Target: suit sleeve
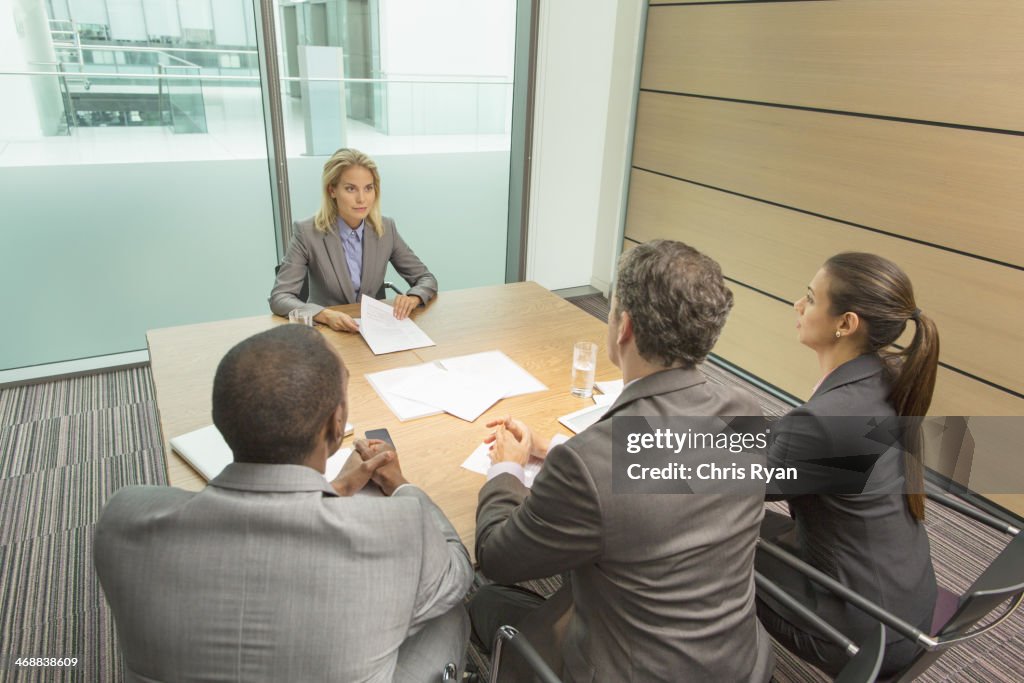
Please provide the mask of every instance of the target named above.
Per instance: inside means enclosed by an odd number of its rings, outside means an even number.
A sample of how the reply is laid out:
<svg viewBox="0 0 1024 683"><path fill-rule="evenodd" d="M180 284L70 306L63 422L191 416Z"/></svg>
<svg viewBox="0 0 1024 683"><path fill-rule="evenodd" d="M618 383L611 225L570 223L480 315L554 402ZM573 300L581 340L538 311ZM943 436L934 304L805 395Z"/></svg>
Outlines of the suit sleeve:
<svg viewBox="0 0 1024 683"><path fill-rule="evenodd" d="M495 582L509 583L550 576L594 561L603 551L602 517L596 488L592 478L577 453L565 445L558 445L550 451L530 491L512 474L501 474L486 483L480 492L477 513L476 554L481 571Z"/></svg>
<svg viewBox="0 0 1024 683"><path fill-rule="evenodd" d="M419 500L422 512L423 553L416 600L410 629L413 629L434 618L446 613L461 603L473 582L474 572L468 553L455 530L443 513L424 491L414 486L404 486L394 493L395 497L414 497Z"/></svg>
<svg viewBox="0 0 1024 683"><path fill-rule="evenodd" d="M426 305L436 296L438 289L437 280L400 236L393 221L391 227L393 231L394 242L392 251L389 260L399 274L411 287L405 294L418 296Z"/></svg>
<svg viewBox="0 0 1024 683"><path fill-rule="evenodd" d="M769 446L767 457L767 465L772 468L795 468L797 472L796 480L774 480L767 485L766 500L787 500L803 494L827 493L834 483L832 477L834 469L829 465L835 453L830 432L824 419L801 407L793 410L775 424L773 438Z"/></svg>
<svg viewBox="0 0 1024 683"><path fill-rule="evenodd" d="M294 223L292 238L277 275L269 300L271 311L277 315L286 316L293 310L298 309L316 315L325 308L318 304L305 302L298 298L307 275L310 261L309 250L298 223Z"/></svg>

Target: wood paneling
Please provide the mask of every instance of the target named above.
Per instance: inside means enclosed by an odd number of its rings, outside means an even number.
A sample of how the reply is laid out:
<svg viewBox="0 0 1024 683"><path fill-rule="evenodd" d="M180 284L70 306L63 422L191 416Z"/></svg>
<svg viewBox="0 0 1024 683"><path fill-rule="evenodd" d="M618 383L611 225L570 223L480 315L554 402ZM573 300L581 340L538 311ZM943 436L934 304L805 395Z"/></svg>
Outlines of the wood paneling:
<svg viewBox="0 0 1024 683"><path fill-rule="evenodd" d="M795 315L790 306L738 285L731 285L736 303L715 349L716 354L772 384L802 399L808 398L820 375L815 354L797 341ZM946 369L940 367L930 415L1024 415L1024 399L1020 399Z"/></svg>
<svg viewBox="0 0 1024 683"><path fill-rule="evenodd" d="M633 165L836 218L1015 264L1024 263L1024 137L766 107L642 92L639 103Z"/></svg>
<svg viewBox="0 0 1024 683"><path fill-rule="evenodd" d="M863 251L881 254L897 262L913 281L918 305L935 320L940 332L943 362L1024 394L1024 317L1006 314L1019 308L1024 286L1024 272L789 210L642 171L633 170L625 236L641 242L660 237L685 241L720 261L726 276L790 301L802 295L808 281L827 258L840 251Z"/></svg>
<svg viewBox="0 0 1024 683"><path fill-rule="evenodd" d="M1024 130L1024 3L1002 0L863 0L852 2L746 4L726 7L704 6L656 9L648 23L642 80L643 88L1014 130Z"/></svg>

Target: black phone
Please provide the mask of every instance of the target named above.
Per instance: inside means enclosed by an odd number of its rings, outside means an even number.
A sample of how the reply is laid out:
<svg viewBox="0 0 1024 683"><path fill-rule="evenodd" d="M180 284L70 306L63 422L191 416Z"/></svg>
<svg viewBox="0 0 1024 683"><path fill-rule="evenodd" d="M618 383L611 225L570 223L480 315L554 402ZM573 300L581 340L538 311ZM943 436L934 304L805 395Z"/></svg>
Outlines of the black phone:
<svg viewBox="0 0 1024 683"><path fill-rule="evenodd" d="M383 428L375 429L366 431L365 434L366 440L375 439L387 442L393 448L395 448L394 443L387 429Z"/></svg>

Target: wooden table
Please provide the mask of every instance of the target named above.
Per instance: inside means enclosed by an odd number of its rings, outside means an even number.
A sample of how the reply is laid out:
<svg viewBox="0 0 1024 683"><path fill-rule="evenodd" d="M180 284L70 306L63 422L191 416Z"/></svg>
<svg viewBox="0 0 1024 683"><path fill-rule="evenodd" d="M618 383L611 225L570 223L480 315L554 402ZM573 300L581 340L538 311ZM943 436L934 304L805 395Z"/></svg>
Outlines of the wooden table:
<svg viewBox="0 0 1024 683"><path fill-rule="evenodd" d="M436 342L436 346L375 357L360 336L319 328L327 341L339 351L351 374L348 391L349 419L359 437L368 429L387 427L396 445L405 476L430 494L452 522L469 549L473 547L477 493L485 477L459 467L488 432L484 425L489 419L510 414L527 422L539 435L571 434L556 421L559 416L593 404L591 400L569 395L573 343L584 339L599 343L597 380L620 378L621 374L607 359L605 324L533 282L506 285L440 293L428 308L416 311L411 317ZM215 368L224 354L242 339L288 321L274 315L151 330L147 336L170 484L190 490L201 490L206 481L170 448L168 439L211 424L211 394ZM472 424L446 414L400 422L365 379L367 373L488 350L500 350L550 388L546 391L501 400ZM334 307L358 317L358 305Z"/></svg>

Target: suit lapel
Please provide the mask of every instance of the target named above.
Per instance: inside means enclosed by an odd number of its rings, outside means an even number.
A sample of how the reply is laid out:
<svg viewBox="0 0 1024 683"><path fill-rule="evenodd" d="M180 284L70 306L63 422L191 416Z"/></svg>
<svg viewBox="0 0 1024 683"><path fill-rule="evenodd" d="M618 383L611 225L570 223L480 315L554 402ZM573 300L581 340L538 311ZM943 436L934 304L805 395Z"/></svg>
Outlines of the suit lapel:
<svg viewBox="0 0 1024 683"><path fill-rule="evenodd" d="M365 223L363 234L363 251L362 256L361 293L371 297L376 297L377 292L383 284L383 275L379 282L375 273L382 272L377 266L380 260L378 255L380 251L380 239L369 223Z"/></svg>
<svg viewBox="0 0 1024 683"><path fill-rule="evenodd" d="M327 233L322 236L324 248L328 256L341 291L348 302L356 303L355 291L350 278L343 248L337 233L333 231Z"/></svg>

